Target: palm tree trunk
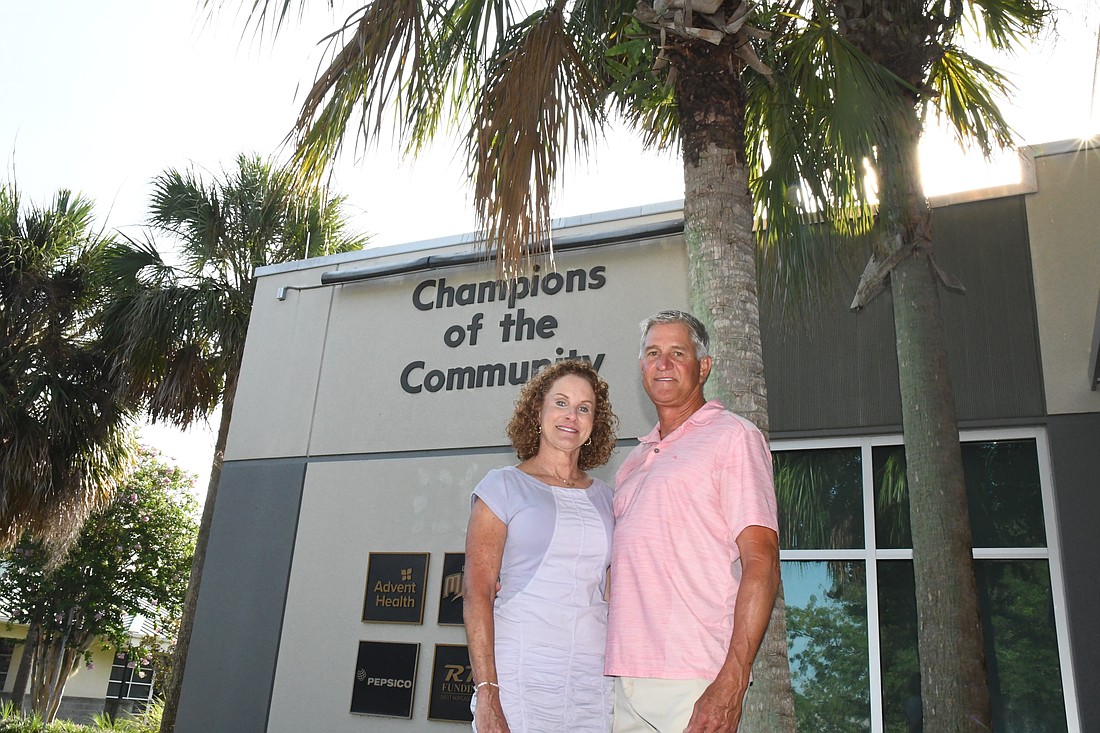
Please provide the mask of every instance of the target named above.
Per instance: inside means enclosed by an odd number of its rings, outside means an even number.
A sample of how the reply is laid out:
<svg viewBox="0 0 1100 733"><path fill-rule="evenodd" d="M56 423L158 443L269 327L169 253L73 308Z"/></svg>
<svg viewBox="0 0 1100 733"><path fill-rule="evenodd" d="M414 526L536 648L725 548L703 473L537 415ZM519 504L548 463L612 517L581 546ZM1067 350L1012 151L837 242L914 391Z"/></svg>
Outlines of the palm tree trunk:
<svg viewBox="0 0 1100 733"><path fill-rule="evenodd" d="M229 428L232 416L235 391L240 368L239 355L226 378L226 384L210 477L194 554L189 582L172 661L172 673L166 684L160 733L174 732L189 647L199 595L202 575L223 463Z"/></svg>
<svg viewBox="0 0 1100 733"><path fill-rule="evenodd" d="M718 47L701 49L689 46L678 53L681 71L677 88L684 159L685 193L685 239L688 249L693 310L709 327L714 364L708 383L708 393L756 424L767 436L769 427L759 319L755 237L752 229L753 211L744 152L744 95L738 74L728 72L742 64L733 54L730 40ZM793 733L796 727L787 650L785 605L781 586L754 668L754 683L746 696L739 730L745 733Z"/></svg>
<svg viewBox="0 0 1100 733"><path fill-rule="evenodd" d="M891 229L904 234L894 241L914 249L891 272L891 289L894 314L913 546L924 730L928 733L991 731L989 699L981 625L972 554L972 542L954 396L949 374L937 275L932 261L931 212L921 192L917 163L917 144L920 126L914 110L907 109L897 149L883 167L886 195L894 197L899 218Z"/></svg>

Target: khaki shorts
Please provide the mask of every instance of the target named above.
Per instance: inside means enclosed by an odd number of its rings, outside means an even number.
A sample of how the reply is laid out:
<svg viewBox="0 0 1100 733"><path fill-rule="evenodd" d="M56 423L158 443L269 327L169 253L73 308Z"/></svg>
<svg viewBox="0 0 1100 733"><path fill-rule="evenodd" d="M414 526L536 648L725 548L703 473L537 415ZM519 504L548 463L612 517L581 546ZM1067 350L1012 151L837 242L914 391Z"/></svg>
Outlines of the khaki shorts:
<svg viewBox="0 0 1100 733"><path fill-rule="evenodd" d="M711 680L671 680L650 678L616 677L615 685L614 733L682 733L689 723L696 702L709 685Z"/></svg>

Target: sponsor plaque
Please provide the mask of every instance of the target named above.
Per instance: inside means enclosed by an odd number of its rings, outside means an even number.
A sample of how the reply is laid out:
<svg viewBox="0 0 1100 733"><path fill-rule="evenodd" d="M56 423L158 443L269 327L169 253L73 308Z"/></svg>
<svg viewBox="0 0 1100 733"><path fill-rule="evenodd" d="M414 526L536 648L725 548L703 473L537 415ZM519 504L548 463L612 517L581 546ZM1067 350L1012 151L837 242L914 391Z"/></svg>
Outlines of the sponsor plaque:
<svg viewBox="0 0 1100 733"><path fill-rule="evenodd" d="M350 713L410 719L412 716L413 697L420 645L416 643L404 643L369 641L360 641L353 685Z"/></svg>
<svg viewBox="0 0 1100 733"><path fill-rule="evenodd" d="M469 661L468 648L464 645L438 644L435 647L428 716L429 720L469 722L473 720L470 704L474 688L472 668Z"/></svg>
<svg viewBox="0 0 1100 733"><path fill-rule="evenodd" d="M363 622L381 622L419 624L423 622L425 591L429 553L377 553L371 552L369 561L366 590L362 618Z"/></svg>
<svg viewBox="0 0 1100 733"><path fill-rule="evenodd" d="M438 625L463 625L463 573L465 553L445 553L443 564L443 572L437 621Z"/></svg>

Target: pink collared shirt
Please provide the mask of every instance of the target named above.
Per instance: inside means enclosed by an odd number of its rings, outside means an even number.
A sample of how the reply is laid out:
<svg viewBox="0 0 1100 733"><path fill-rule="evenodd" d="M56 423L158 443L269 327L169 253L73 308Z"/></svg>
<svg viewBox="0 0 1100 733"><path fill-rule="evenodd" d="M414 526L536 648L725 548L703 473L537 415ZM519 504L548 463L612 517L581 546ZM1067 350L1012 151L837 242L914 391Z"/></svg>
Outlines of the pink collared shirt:
<svg viewBox="0 0 1100 733"><path fill-rule="evenodd" d="M723 664L729 647L740 574L739 552L735 540L745 527L759 525L778 531L771 454L761 432L750 422L711 400L663 440L657 426L626 459L617 473L614 500L616 523L612 548L611 595L605 672L609 675L671 679L714 679Z"/></svg>

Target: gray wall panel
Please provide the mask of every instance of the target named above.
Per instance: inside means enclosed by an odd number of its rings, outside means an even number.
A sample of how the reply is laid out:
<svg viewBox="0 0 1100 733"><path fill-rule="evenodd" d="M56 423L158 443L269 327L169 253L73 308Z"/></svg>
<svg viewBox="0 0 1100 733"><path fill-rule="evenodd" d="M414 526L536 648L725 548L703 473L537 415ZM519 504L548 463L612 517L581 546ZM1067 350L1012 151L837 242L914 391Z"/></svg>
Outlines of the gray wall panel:
<svg viewBox="0 0 1100 733"><path fill-rule="evenodd" d="M977 423L1040 417L1044 414L1039 352L1024 204L1020 196L944 207L934 211L934 234L939 264L966 285L967 295L941 293L951 371L960 422ZM848 309L854 289L855 278L850 289L841 289L818 306L805 324L782 322L774 307L762 303L764 359L768 383L772 434L867 432L883 428L896 429L901 421L892 307L886 291L857 314Z"/></svg>
<svg viewBox="0 0 1100 733"><path fill-rule="evenodd" d="M1100 553L1100 535L1097 531L1096 522L1100 510L1100 413L1051 417L1047 425L1060 536L1070 640L1073 650L1075 674L1082 731L1086 733L1100 733L1100 697L1091 692L1100 689L1100 626L1096 621L1100 616L1100 577L1095 568Z"/></svg>
<svg viewBox="0 0 1100 733"><path fill-rule="evenodd" d="M853 428L864 430L886 427L892 429L901 422L896 352L893 341L893 312L888 296L879 296L858 314L847 310L852 293L841 289L816 308L808 325L782 320L774 309L762 303L762 337L771 429L773 434Z"/></svg>
<svg viewBox="0 0 1100 733"><path fill-rule="evenodd" d="M304 458L249 462L226 462L222 475L182 691L176 733L207 733L221 730L239 733L263 733L266 727L305 472Z"/></svg>
<svg viewBox="0 0 1100 733"><path fill-rule="evenodd" d="M1024 197L1010 197L935 209L934 225L937 259L943 269L959 278L968 291L963 295L944 292L941 297L958 414L962 421L1042 416L1045 412L1042 390L1042 378Z"/></svg>

